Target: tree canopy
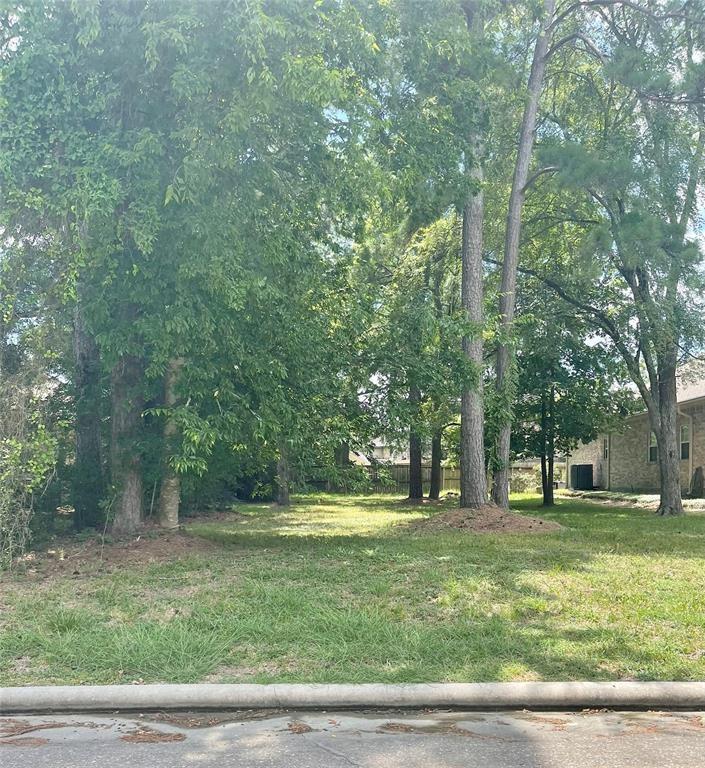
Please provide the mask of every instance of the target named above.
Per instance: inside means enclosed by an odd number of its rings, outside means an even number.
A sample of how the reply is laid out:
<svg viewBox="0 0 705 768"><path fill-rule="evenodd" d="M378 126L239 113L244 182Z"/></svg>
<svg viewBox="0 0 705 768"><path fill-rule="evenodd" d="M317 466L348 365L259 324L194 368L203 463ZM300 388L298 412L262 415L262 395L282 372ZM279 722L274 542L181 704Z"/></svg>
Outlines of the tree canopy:
<svg viewBox="0 0 705 768"><path fill-rule="evenodd" d="M132 533L149 516L177 526L180 512L212 494L271 495L286 503L290 487L344 483L350 446L366 453L375 437L411 447L411 496L422 496L421 461L430 452L435 473L445 453L461 458L462 504L487 504L486 475L494 473L492 500L507 505L509 461L517 455L553 456L589 439L638 393L659 443L663 513L681 513L676 446L676 372L703 348L702 216L705 155L705 13L701 0L681 6L666 2L493 3L476 0L361 2L354 0L255 0L249 3L133 0L3 0L0 17L0 381L4 396L23 405L23 422L0 425L0 471L14 477L0 503L51 526L53 508L71 508L75 527L112 525L116 532Z"/></svg>

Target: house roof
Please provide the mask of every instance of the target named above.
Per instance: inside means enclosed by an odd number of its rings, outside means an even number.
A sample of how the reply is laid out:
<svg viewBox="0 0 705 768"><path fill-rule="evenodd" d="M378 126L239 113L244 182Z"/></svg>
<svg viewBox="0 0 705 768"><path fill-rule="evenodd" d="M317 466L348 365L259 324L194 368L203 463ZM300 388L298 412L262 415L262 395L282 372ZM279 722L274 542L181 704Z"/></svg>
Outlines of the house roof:
<svg viewBox="0 0 705 768"><path fill-rule="evenodd" d="M692 364L687 368L678 373L677 386L677 404L682 405L686 403L705 398L705 365L698 364L696 365ZM626 417L629 419L643 416L648 412L645 410L641 410Z"/></svg>
<svg viewBox="0 0 705 768"><path fill-rule="evenodd" d="M693 400L705 397L705 377L698 380L679 379L677 398L679 404Z"/></svg>

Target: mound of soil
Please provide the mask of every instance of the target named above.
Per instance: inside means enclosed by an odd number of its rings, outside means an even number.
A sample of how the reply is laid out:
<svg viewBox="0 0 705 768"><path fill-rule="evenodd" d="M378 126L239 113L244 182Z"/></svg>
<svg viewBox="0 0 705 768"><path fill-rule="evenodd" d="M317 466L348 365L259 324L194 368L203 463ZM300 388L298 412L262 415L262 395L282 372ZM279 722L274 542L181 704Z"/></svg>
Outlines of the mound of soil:
<svg viewBox="0 0 705 768"><path fill-rule="evenodd" d="M415 498L405 497L395 502L397 506L402 506L407 507L411 505L425 505L423 506L429 505L433 506L438 505L443 501L440 499L431 499L427 497L419 498Z"/></svg>
<svg viewBox="0 0 705 768"><path fill-rule="evenodd" d="M29 577L48 578L56 574L84 575L95 571L110 572L153 563L164 562L214 551L217 547L206 540L178 531L165 531L153 526L146 526L137 536L104 543L98 535L82 542L72 538L59 539L47 550L30 552L19 559L18 564Z"/></svg>
<svg viewBox="0 0 705 768"><path fill-rule="evenodd" d="M502 509L494 505L486 505L477 509L465 508L456 508L416 522L413 527L420 530L438 530L455 529L464 530L475 533L544 533L555 532L562 529L561 525L556 522L534 517L522 515Z"/></svg>

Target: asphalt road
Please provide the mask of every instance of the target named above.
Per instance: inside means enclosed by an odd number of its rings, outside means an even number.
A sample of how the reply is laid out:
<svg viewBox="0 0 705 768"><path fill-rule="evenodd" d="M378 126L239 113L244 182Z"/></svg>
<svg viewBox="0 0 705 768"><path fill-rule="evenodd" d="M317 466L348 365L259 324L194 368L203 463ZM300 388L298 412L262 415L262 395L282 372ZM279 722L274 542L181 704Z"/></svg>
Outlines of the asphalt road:
<svg viewBox="0 0 705 768"><path fill-rule="evenodd" d="M281 712L276 714L246 713L242 715L205 713L132 716L49 716L0 718L0 768L189 768L217 766L221 768L393 768L621 768L705 768L705 713L615 713L611 712L557 713L474 713L442 712L400 713Z"/></svg>

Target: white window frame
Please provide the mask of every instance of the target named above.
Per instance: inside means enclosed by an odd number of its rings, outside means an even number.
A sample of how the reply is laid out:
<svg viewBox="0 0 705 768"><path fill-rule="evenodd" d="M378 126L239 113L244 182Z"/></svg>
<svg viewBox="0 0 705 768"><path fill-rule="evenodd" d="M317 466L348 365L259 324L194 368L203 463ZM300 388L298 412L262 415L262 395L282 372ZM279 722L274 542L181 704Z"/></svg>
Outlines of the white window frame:
<svg viewBox="0 0 705 768"><path fill-rule="evenodd" d="M679 447L680 445L679 455L681 461L687 461L690 459L691 451L691 438L692 440L690 424L685 423L680 426L679 435ZM684 457L683 454L683 448L686 444L688 455ZM687 440L683 439L684 431L687 433Z"/></svg>
<svg viewBox="0 0 705 768"><path fill-rule="evenodd" d="M602 457L606 461L609 457L609 438L604 436L603 440L603 444Z"/></svg>
<svg viewBox="0 0 705 768"><path fill-rule="evenodd" d="M647 448L647 459L648 463L653 464L658 463L658 444L656 438L655 432L650 431L649 436L649 440ZM652 449L653 451L653 459L652 456Z"/></svg>

